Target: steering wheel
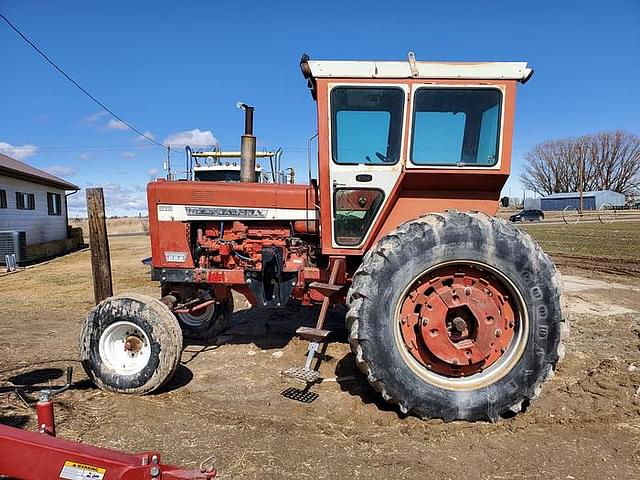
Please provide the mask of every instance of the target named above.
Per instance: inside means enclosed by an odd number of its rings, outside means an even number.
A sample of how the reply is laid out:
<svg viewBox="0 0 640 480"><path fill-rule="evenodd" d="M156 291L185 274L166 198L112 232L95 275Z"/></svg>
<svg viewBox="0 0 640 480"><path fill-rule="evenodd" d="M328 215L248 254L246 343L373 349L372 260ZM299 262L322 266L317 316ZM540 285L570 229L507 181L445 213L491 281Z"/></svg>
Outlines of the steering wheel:
<svg viewBox="0 0 640 480"><path fill-rule="evenodd" d="M390 163L390 160L386 156L381 153L376 151L375 153L376 157L382 161L384 163Z"/></svg>

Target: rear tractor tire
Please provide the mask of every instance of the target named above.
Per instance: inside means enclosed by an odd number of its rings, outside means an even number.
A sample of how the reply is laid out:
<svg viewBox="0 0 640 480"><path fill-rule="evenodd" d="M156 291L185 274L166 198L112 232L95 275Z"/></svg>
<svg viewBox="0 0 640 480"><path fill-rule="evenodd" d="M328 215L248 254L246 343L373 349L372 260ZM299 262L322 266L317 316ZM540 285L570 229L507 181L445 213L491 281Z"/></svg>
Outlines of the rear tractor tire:
<svg viewBox="0 0 640 480"><path fill-rule="evenodd" d="M519 412L538 396L543 382L551 378L556 365L563 355L563 337L568 330L568 322L561 308L560 279L553 263L530 236L505 221L479 213L462 213L451 211L442 214L430 214L404 224L383 238L365 256L355 275L348 296L347 324L350 329L350 342L358 365L374 388L388 401L398 405L401 412L428 418L441 418L446 421L461 420L496 420Z"/></svg>
<svg viewBox="0 0 640 480"><path fill-rule="evenodd" d="M80 337L80 356L85 372L95 385L104 390L121 393L136 394L146 394L157 390L170 379L180 363L183 341L182 333L177 320L168 307L158 300L140 294L124 294L108 298L101 302L89 313L82 327Z"/></svg>

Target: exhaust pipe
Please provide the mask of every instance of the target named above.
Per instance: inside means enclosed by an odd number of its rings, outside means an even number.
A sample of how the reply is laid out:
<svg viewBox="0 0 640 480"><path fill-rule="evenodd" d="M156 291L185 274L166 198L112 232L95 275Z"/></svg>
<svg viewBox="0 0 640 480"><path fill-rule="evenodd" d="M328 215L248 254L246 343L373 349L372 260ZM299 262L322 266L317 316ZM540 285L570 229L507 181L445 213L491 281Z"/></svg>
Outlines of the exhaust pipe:
<svg viewBox="0 0 640 480"><path fill-rule="evenodd" d="M244 103L238 103L238 108L244 109L245 115L245 133L241 137L240 179L243 182L251 183L256 181L256 138L253 134L253 117L254 107L248 105Z"/></svg>

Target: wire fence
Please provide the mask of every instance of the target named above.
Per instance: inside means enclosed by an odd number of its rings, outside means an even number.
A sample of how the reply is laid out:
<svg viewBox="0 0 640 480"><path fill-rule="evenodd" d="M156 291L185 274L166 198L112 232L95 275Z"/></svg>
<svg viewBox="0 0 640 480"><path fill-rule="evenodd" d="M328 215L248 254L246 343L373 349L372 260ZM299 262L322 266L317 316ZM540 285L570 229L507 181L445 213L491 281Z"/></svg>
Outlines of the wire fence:
<svg viewBox="0 0 640 480"><path fill-rule="evenodd" d="M596 220L603 224L607 224L612 223L617 220L625 220L638 217L640 216L640 205L615 206L608 204L604 204L595 210L581 210L573 206L566 206L562 212L562 218L565 224L570 225L577 224L584 220L591 221Z"/></svg>

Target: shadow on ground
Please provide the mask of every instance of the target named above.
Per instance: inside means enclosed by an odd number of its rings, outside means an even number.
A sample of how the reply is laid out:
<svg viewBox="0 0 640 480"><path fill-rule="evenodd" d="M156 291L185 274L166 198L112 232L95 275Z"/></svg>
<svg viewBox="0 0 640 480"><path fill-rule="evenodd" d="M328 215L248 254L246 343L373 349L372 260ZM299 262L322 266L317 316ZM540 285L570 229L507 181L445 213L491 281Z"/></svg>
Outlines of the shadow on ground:
<svg viewBox="0 0 640 480"><path fill-rule="evenodd" d="M66 378L65 379L66 371L59 368L40 368L21 373L7 378L4 382L12 385L0 387L0 393L18 392L24 396L25 400L34 402L38 399L36 393L42 390L59 388L65 384ZM88 379L72 382L69 390L88 390L97 388Z"/></svg>
<svg viewBox="0 0 640 480"><path fill-rule="evenodd" d="M255 307L235 312L232 317L229 327L217 337L205 342L189 340L185 342L187 346L199 346L213 349L225 344L234 344L238 345L253 344L263 350L284 348L296 335L296 329L301 326L315 327L320 309L319 307L304 307L294 304L289 304L286 308L274 308ZM347 343L348 339L347 331L345 325L345 309L338 307L329 311L324 328L332 332L328 339L331 342Z"/></svg>
<svg viewBox="0 0 640 480"><path fill-rule="evenodd" d="M157 390L152 393L152 395L171 392L172 391L177 390L187 385L192 381L194 376L192 371L183 363L179 365L172 377L167 381L167 383Z"/></svg>
<svg viewBox="0 0 640 480"><path fill-rule="evenodd" d="M382 411L396 412L400 419L405 417L399 412L395 406L383 400L382 396L369 384L365 376L361 373L357 367L354 353L349 353L337 362L335 372L336 376L336 380L341 390L350 394L350 395L359 397L364 404L372 404Z"/></svg>

